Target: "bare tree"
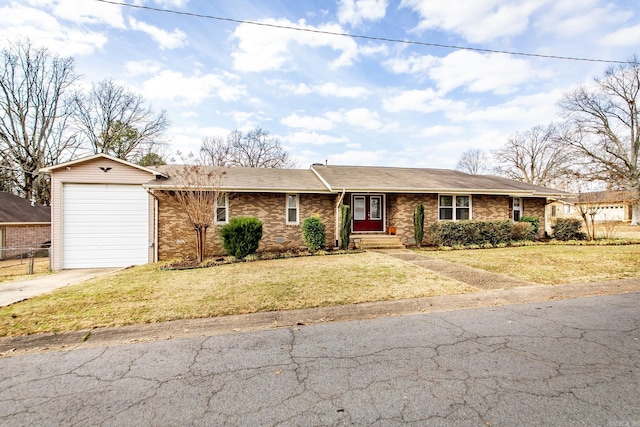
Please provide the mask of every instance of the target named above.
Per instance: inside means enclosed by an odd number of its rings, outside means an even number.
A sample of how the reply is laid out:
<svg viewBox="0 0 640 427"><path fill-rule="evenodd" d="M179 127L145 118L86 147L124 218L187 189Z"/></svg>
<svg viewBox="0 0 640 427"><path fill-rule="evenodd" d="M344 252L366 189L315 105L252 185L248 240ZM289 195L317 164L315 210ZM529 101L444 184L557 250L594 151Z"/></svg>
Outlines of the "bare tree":
<svg viewBox="0 0 640 427"><path fill-rule="evenodd" d="M131 161L138 161L156 145L162 144L161 138L170 123L164 110L156 115L141 95L137 94L111 80L103 80L93 86L87 94L77 94L74 99L76 125L81 136L91 147L94 153L103 153L112 155L119 158Z"/></svg>
<svg viewBox="0 0 640 427"><path fill-rule="evenodd" d="M195 232L197 261L201 263L206 255L206 238L208 229L214 224L214 220L220 200L225 197L225 193L221 190L222 183L225 173L223 168L204 165L199 163L191 156L183 159L185 165L170 167L169 173L175 185L174 192L175 199L183 212L186 214L189 224Z"/></svg>
<svg viewBox="0 0 640 427"><path fill-rule="evenodd" d="M511 136L506 144L501 148L493 151L493 155L498 164L495 171L501 175L531 184L545 186L550 185L570 173L570 167L572 159L572 152L557 139L558 129L554 124L544 126L538 125L523 133L517 133Z"/></svg>
<svg viewBox="0 0 640 427"><path fill-rule="evenodd" d="M283 148L278 139L268 132L258 127L245 133L238 130L231 132L225 139L214 137L204 138L200 151L201 157L206 164L221 166L241 166L248 167L281 168L296 167L295 162L287 151Z"/></svg>
<svg viewBox="0 0 640 427"><path fill-rule="evenodd" d="M595 216L600 212L603 199L603 192L595 192L578 192L575 205L578 212L583 219L588 240L595 240Z"/></svg>
<svg viewBox="0 0 640 427"><path fill-rule="evenodd" d="M563 133L563 140L588 159L592 163L591 177L595 180L601 180L612 186L628 190L632 193L632 225L640 225L640 130L638 108L638 95L640 91L640 64L638 58L635 57L627 63L608 68L603 77L595 79L593 84L589 86L582 85L565 94L559 105L562 109L570 127L568 131Z"/></svg>
<svg viewBox="0 0 640 427"><path fill-rule="evenodd" d="M460 157L454 169L474 175L488 173L490 169L489 159L487 155L483 150L477 149L470 149L461 153Z"/></svg>
<svg viewBox="0 0 640 427"><path fill-rule="evenodd" d="M204 137L200 150L200 157L203 162L208 165L226 167L231 166L232 152L232 148L228 138L214 137Z"/></svg>
<svg viewBox="0 0 640 427"><path fill-rule="evenodd" d="M4 175L4 179L11 179L13 192L42 204L49 204L50 194L48 178L39 173L39 169L71 158L78 145L74 135L68 131L66 124L69 111L66 93L77 79L72 58L63 58L50 55L46 49L34 47L29 40L11 44L0 52L2 64L0 72L0 154L4 160L3 167L13 172Z"/></svg>

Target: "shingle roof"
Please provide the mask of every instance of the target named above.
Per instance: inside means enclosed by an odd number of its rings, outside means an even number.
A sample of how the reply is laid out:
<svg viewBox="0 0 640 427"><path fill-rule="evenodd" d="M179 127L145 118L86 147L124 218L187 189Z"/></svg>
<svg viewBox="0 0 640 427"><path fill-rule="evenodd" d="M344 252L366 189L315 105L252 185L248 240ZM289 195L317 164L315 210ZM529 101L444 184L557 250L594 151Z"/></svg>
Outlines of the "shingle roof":
<svg viewBox="0 0 640 427"><path fill-rule="evenodd" d="M327 193L330 191L311 170L237 167L222 168L210 166L197 166L215 174L220 170L225 171L219 186L226 191L235 191L239 192L246 191L287 192ZM190 166L178 165L169 165L167 166L158 166L154 168L160 172L167 175L169 179L155 179L144 185L150 188L175 188L180 184L180 180L176 178L176 172Z"/></svg>
<svg viewBox="0 0 640 427"><path fill-rule="evenodd" d="M333 191L340 191L344 189L350 192L396 191L401 192L457 192L478 193L529 194L539 196L547 196L565 194L560 191L530 184L501 177L486 175L471 175L459 171L444 169L410 168L351 166L335 166L313 165L312 169L320 175Z"/></svg>
<svg viewBox="0 0 640 427"><path fill-rule="evenodd" d="M7 223L49 223L51 219L50 207L38 205L32 206L30 201L7 192L0 192L0 224Z"/></svg>
<svg viewBox="0 0 640 427"><path fill-rule="evenodd" d="M225 175L219 186L226 191L302 192L317 193L341 192L343 189L349 192L372 192L443 193L506 194L516 196L530 196L543 197L560 196L566 193L556 190L529 184L501 177L485 175L472 175L457 171L444 169L408 168L360 166L336 166L314 165L309 170L235 167L225 168L203 166L207 172L223 170ZM176 188L180 182L175 176L189 166L181 165L156 166L157 170L169 177L151 180L144 186L154 189L164 189Z"/></svg>

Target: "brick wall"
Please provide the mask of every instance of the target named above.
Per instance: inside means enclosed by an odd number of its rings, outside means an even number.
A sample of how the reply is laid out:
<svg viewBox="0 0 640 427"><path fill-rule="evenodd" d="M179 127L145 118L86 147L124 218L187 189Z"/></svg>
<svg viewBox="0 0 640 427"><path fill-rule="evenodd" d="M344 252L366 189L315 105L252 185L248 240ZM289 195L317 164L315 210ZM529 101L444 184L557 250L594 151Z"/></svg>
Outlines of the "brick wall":
<svg viewBox="0 0 640 427"><path fill-rule="evenodd" d="M5 227L5 247L12 248L39 248L43 243L51 241L51 229L50 225L36 225L32 226L9 226Z"/></svg>
<svg viewBox="0 0 640 427"><path fill-rule="evenodd" d="M425 230L429 225L438 221L438 194L388 194L386 198L387 202L387 224L396 227L397 234L405 245L414 243L413 220L413 213L419 204L423 204L425 211ZM510 197L506 196L482 195L472 195L472 219L483 221L511 219L511 212ZM547 200L540 198L524 198L523 203L524 207L522 215L537 216L540 220L540 233L544 235L544 211Z"/></svg>
<svg viewBox="0 0 640 427"><path fill-rule="evenodd" d="M538 217L540 221L539 228L539 236L544 237L546 227L545 216L546 200L542 198L523 198L523 209L522 216L533 216Z"/></svg>
<svg viewBox="0 0 640 427"><path fill-rule="evenodd" d="M263 221L263 236L258 250L282 250L287 248L304 246L301 226L304 219L313 215L319 215L326 225L327 247L333 247L335 240L335 209L336 195L317 195L299 194L299 210L300 225L286 225L286 193L235 193L229 195L229 218L240 216L253 216ZM164 260L178 257L195 256L195 233L190 228L186 216L169 192L156 192L159 199L158 232L159 259ZM224 253L219 233L220 226L216 225L207 232L207 255L220 255Z"/></svg>
<svg viewBox="0 0 640 427"><path fill-rule="evenodd" d="M3 231L0 235L4 233L4 241L0 241L0 246L7 248L15 248L0 251L0 259L7 258L25 253L21 248L40 248L46 242L51 242L51 225L32 225L30 226L6 226L2 227Z"/></svg>

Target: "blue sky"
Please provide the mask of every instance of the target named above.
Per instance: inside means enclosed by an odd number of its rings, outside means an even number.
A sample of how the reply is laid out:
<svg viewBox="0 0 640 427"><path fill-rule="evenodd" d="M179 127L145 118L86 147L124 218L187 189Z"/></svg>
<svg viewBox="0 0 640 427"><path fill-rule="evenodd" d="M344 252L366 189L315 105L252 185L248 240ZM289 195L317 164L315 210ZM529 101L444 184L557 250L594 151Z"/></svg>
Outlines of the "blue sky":
<svg viewBox="0 0 640 427"><path fill-rule="evenodd" d="M109 77L143 95L156 110L166 109L172 124L167 134L169 158L176 150L197 152L203 137L225 135L233 129L247 130L259 126L277 136L303 169L315 162L338 164L453 168L461 152L471 148L490 150L503 145L512 133L560 119L556 104L564 92L603 73L608 64L557 60L367 40L280 29L172 14L102 3L94 0L0 0L0 44L24 36L60 55L74 57L84 86ZM350 34L547 55L625 60L640 52L640 6L636 0L338 0L252 0L126 0L132 4L212 16Z"/></svg>

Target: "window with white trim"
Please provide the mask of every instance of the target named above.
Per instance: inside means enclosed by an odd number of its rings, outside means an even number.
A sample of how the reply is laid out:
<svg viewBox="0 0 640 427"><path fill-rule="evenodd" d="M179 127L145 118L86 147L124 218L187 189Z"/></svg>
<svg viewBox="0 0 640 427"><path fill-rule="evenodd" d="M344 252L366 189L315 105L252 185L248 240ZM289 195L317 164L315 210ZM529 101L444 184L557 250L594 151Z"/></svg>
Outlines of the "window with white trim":
<svg viewBox="0 0 640 427"><path fill-rule="evenodd" d="M514 197L512 201L512 220L517 223L520 219L522 215L522 203L521 198L516 198Z"/></svg>
<svg viewBox="0 0 640 427"><path fill-rule="evenodd" d="M228 221L228 195L218 195L216 201L215 224L226 224Z"/></svg>
<svg viewBox="0 0 640 427"><path fill-rule="evenodd" d="M294 225L299 224L299 194L286 194L286 224Z"/></svg>
<svg viewBox="0 0 640 427"><path fill-rule="evenodd" d="M439 195L439 205L438 209L439 215L439 220L453 220L451 221L467 220L471 219L471 196L467 195Z"/></svg>

